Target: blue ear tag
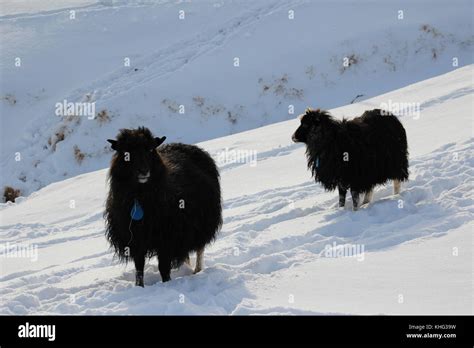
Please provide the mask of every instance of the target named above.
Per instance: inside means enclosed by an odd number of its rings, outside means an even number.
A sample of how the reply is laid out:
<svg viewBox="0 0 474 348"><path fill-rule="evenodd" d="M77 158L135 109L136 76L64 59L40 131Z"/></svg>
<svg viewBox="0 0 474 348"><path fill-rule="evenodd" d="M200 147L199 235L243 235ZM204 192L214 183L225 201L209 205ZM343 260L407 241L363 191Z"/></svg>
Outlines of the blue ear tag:
<svg viewBox="0 0 474 348"><path fill-rule="evenodd" d="M143 218L144 212L138 201L135 198L130 214L132 219L138 221L136 220L140 220Z"/></svg>
<svg viewBox="0 0 474 348"><path fill-rule="evenodd" d="M319 168L319 157L317 157L315 161L315 167L318 168Z"/></svg>

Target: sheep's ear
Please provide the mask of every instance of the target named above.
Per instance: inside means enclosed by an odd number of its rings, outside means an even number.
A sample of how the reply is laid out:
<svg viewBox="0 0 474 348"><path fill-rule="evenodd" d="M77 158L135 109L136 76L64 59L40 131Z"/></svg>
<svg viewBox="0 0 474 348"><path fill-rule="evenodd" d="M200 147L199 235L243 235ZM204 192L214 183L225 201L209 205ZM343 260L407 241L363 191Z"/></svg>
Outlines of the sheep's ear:
<svg viewBox="0 0 474 348"><path fill-rule="evenodd" d="M112 149L117 151L118 150L117 141L112 139L107 139L107 140L111 145L111 147Z"/></svg>
<svg viewBox="0 0 474 348"><path fill-rule="evenodd" d="M162 136L164 137L159 138L161 137L156 137L155 140L155 147L157 147L161 145L166 139L166 136Z"/></svg>

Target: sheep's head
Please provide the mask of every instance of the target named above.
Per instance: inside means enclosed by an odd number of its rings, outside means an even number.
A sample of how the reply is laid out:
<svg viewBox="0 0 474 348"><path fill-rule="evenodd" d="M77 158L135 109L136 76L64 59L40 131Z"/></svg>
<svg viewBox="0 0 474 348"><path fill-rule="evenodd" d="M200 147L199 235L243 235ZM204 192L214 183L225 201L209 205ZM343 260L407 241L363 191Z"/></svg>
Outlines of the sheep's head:
<svg viewBox="0 0 474 348"><path fill-rule="evenodd" d="M292 140L297 143L298 142L307 143L311 135L316 133L319 127L326 121L330 119L329 115L326 111L322 111L319 109L314 110L309 108L304 112L306 113L299 116L300 121L300 125L297 129L292 136Z"/></svg>
<svg viewBox="0 0 474 348"><path fill-rule="evenodd" d="M121 129L116 140L110 139L106 140L111 144L112 149L116 151L113 158L110 173L112 177L133 183L142 184L146 184L158 169L157 166L161 161L156 149L159 146L165 141L166 137L154 137L148 128L143 127L136 129Z"/></svg>

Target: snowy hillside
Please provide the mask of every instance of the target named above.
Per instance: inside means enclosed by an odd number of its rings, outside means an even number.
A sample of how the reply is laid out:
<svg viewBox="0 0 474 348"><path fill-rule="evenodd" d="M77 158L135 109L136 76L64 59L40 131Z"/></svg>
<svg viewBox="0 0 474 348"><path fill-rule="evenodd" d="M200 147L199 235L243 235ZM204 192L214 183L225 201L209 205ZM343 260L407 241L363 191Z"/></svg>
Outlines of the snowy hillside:
<svg viewBox="0 0 474 348"><path fill-rule="evenodd" d="M297 112L308 106L331 108L348 104L358 96L359 101L472 63L472 1L423 1L371 2L290 0L240 1L235 0L195 1L121 1L109 0L18 2L7 0L0 4L0 25L2 56L0 63L1 168L0 188L10 185L21 190L24 196L50 183L107 167L110 153L105 139L113 137L119 129L146 125L172 141L179 140L194 143L294 118L292 107ZM62 117L56 115L56 103L95 103L91 118L77 115Z"/></svg>
<svg viewBox="0 0 474 348"><path fill-rule="evenodd" d="M2 204L0 234L12 254L19 245L31 247L29 258L1 258L0 313L10 314L297 314L337 313L364 314L472 314L472 283L473 157L472 118L474 65L470 66L355 104L331 110L334 115L352 117L384 103L420 102L420 112L411 114L400 111L400 119L406 128L409 142L411 180L403 186L401 196L393 196L391 187L378 187L372 204L352 213L350 203L342 210L337 207L337 194L325 192L312 181L306 167L303 146L291 143L290 136L300 122L296 119L201 143L220 163L225 204L223 229L217 240L206 252L204 271L196 275L186 265L174 271L170 283L161 283L155 258L146 265L145 288L134 287L134 267L120 265L114 260L104 237L103 206L106 190L106 170L100 170L51 184L17 203ZM360 252L351 257L334 257L347 246L356 246ZM240 156L240 161L227 162L225 157Z"/></svg>

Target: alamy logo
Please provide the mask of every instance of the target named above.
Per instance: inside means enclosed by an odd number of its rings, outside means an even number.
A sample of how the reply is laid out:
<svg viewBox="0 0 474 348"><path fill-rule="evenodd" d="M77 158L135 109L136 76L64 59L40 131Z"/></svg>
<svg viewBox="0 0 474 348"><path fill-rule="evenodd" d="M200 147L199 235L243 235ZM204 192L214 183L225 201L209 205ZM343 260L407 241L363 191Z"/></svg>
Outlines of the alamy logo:
<svg viewBox="0 0 474 348"><path fill-rule="evenodd" d="M94 119L96 114L95 111L95 102L80 102L72 103L74 102L69 102L64 98L63 102L59 102L55 104L55 109L56 107L55 114L58 116L83 116L89 119Z"/></svg>
<svg viewBox="0 0 474 348"><path fill-rule="evenodd" d="M387 115L389 112L397 116L407 116L412 117L416 120L420 118L420 113L421 107L419 102L393 102L390 98L387 103L384 102L380 104L381 112L382 115Z"/></svg>
<svg viewBox="0 0 474 348"><path fill-rule="evenodd" d="M4 244L0 244L0 257L11 258L30 258L32 262L36 262L38 259L38 245L12 244L8 242Z"/></svg>
<svg viewBox="0 0 474 348"><path fill-rule="evenodd" d="M234 149L230 150L229 148L225 148L224 151L219 151L216 155L217 162L219 166L230 164L239 163L243 164L248 163L251 167L255 167L257 164L257 150L238 149Z"/></svg>
<svg viewBox="0 0 474 348"><path fill-rule="evenodd" d="M18 337L23 338L48 338L48 341L55 341L55 325L42 325L30 324L27 322L23 325L19 325L18 330Z"/></svg>
<svg viewBox="0 0 474 348"><path fill-rule="evenodd" d="M324 256L328 258L332 258L353 257L359 261L363 261L365 257L364 250L365 249L363 244L349 244L339 245L335 242L332 244L327 244L324 249Z"/></svg>

